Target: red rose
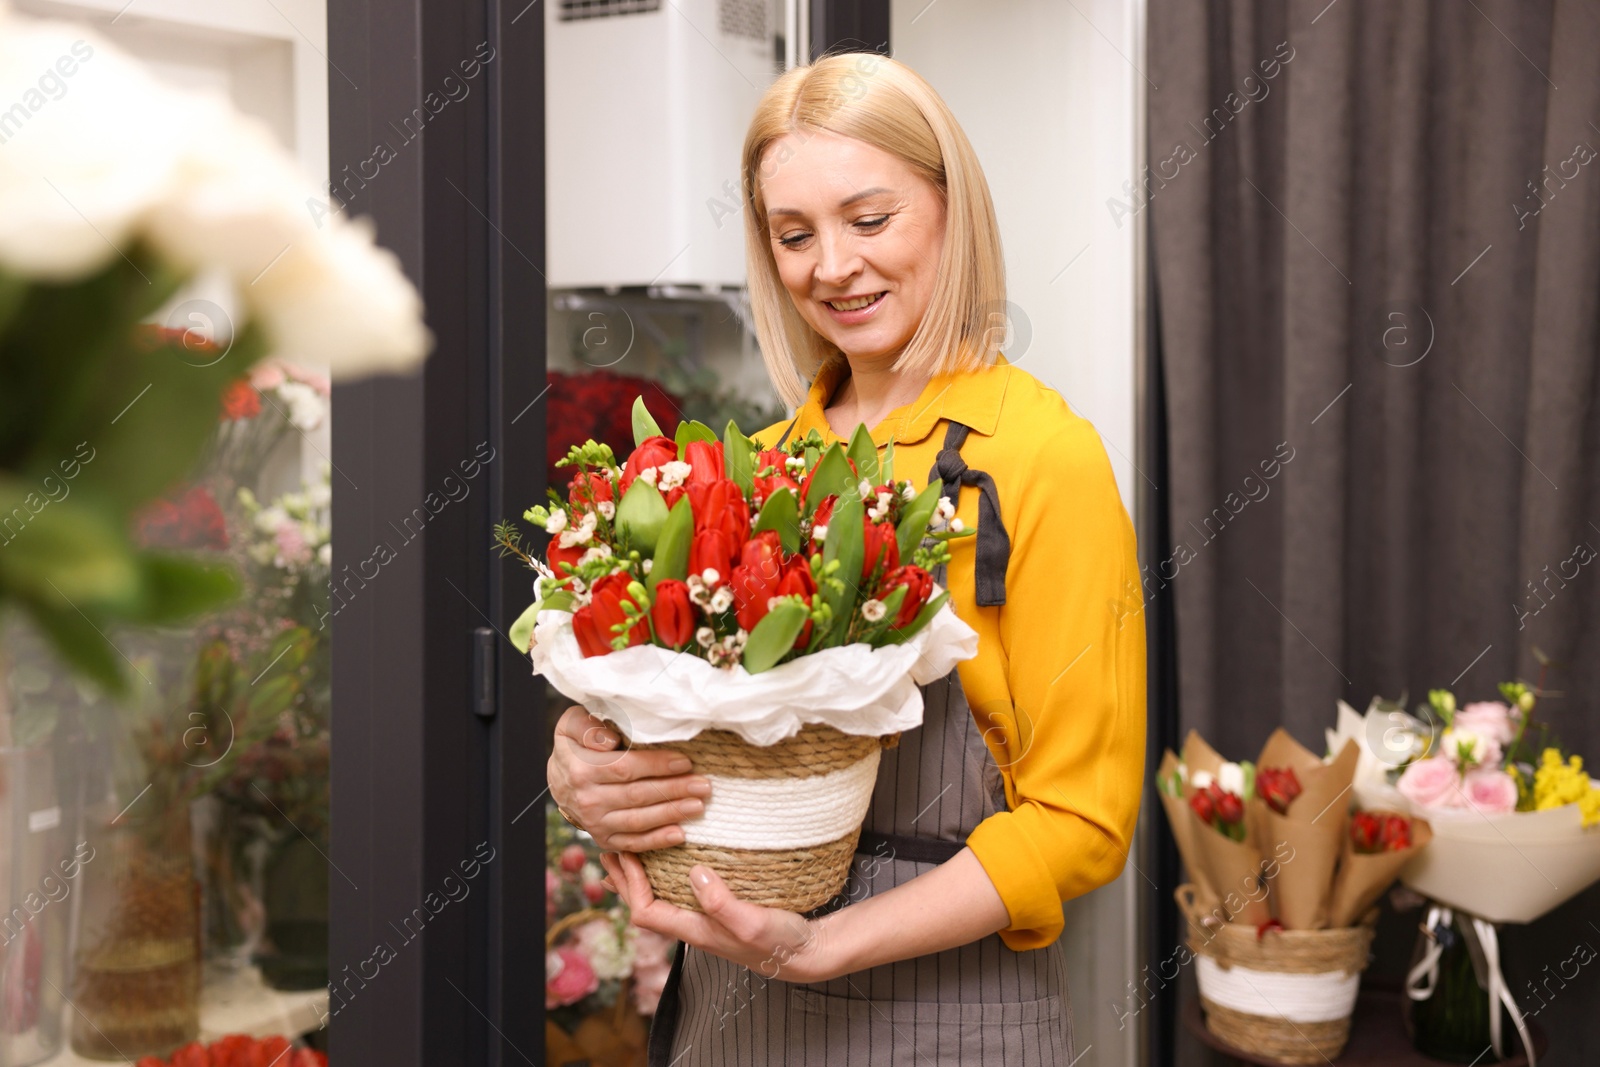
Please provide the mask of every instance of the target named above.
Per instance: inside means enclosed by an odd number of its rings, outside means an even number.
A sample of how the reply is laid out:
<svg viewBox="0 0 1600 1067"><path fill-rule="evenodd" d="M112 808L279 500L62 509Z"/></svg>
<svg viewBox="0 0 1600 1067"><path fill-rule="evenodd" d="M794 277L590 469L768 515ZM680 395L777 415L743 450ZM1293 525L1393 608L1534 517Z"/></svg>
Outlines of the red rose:
<svg viewBox="0 0 1600 1067"><path fill-rule="evenodd" d="M702 576L706 570L713 570L717 574L712 586L720 585L728 581L734 566L738 544L726 533L719 529L705 529L695 533L691 542L689 558L689 573Z"/></svg>
<svg viewBox="0 0 1600 1067"><path fill-rule="evenodd" d="M678 459L677 448L673 441L663 436L654 436L647 439L634 449L626 461L619 482L618 491L624 495L642 471L652 468L659 468L662 464Z"/></svg>
<svg viewBox="0 0 1600 1067"><path fill-rule="evenodd" d="M897 587L904 586L907 591L891 627L898 629L905 627L913 620L932 594L933 580L928 572L917 566L908 564L896 567L885 575L878 588L877 599L882 600Z"/></svg>
<svg viewBox="0 0 1600 1067"><path fill-rule="evenodd" d="M656 637L660 643L676 650L684 647L693 638L698 620L698 615L689 595L689 588L684 582L674 579L663 579L657 583L651 608L651 617Z"/></svg>
<svg viewBox="0 0 1600 1067"><path fill-rule="evenodd" d="M727 535L734 546L741 546L749 538L751 523L749 506L736 483L724 478L715 481L688 485L687 490L694 518L695 532L711 529L720 530Z"/></svg>
<svg viewBox="0 0 1600 1067"><path fill-rule="evenodd" d="M687 480L690 485L705 484L722 480L726 477L722 443L697 440L691 442L686 446L684 460L691 465L691 472Z"/></svg>
<svg viewBox="0 0 1600 1067"><path fill-rule="evenodd" d="M574 614L574 629L585 657L612 652L611 642L623 632L614 628L629 620L622 607L624 602L631 604L637 609L638 604L626 589L633 579L625 572L614 572L596 581L592 589L590 603ZM635 624L627 629L627 647L646 643L648 632L647 626ZM585 611L590 612L580 632L578 617Z"/></svg>
<svg viewBox="0 0 1600 1067"><path fill-rule="evenodd" d="M230 383L224 390L222 396L222 410L223 418L228 421L238 421L255 417L261 413L261 400L260 395L247 378L240 378Z"/></svg>
<svg viewBox="0 0 1600 1067"><path fill-rule="evenodd" d="M892 571L899 566L899 558L896 529L888 523L867 523L863 531L865 548L861 578L864 583L881 561L885 573Z"/></svg>

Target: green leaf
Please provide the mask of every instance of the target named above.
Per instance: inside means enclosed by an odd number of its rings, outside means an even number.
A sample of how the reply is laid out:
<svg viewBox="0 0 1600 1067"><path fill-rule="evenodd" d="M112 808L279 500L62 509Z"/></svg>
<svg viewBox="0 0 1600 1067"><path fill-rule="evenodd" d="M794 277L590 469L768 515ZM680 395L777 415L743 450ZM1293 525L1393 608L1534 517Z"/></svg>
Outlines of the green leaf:
<svg viewBox="0 0 1600 1067"><path fill-rule="evenodd" d="M693 534L693 516L689 498L685 493L672 508L662 529L654 554L650 572L646 580L647 589L653 594L658 582L664 579L683 580L687 575L689 552Z"/></svg>
<svg viewBox="0 0 1600 1067"><path fill-rule="evenodd" d="M860 497L854 489L858 481L852 473L842 446L836 442L823 452L812 474L807 496L803 502L806 515L811 515L826 496L837 495L842 499L846 497Z"/></svg>
<svg viewBox="0 0 1600 1067"><path fill-rule="evenodd" d="M785 551L789 553L798 552L800 539L798 505L796 495L785 487L774 492L764 503L753 528L753 533L771 529L778 532Z"/></svg>
<svg viewBox="0 0 1600 1067"><path fill-rule="evenodd" d="M636 478L616 508L616 527L643 556L654 552L659 537L668 517L668 508L659 490L642 478Z"/></svg>
<svg viewBox="0 0 1600 1067"><path fill-rule="evenodd" d="M892 438L887 444L880 465L880 484L894 485L894 442Z"/></svg>
<svg viewBox="0 0 1600 1067"><path fill-rule="evenodd" d="M736 484L748 498L753 492L754 454L752 442L740 432L735 422L731 419L724 430L723 451L726 476Z"/></svg>
<svg viewBox="0 0 1600 1067"><path fill-rule="evenodd" d="M140 576L133 553L118 522L118 509L102 500L91 504L82 499L53 499L19 479L0 476L0 587L49 601L63 596L74 604L132 604L139 594Z"/></svg>
<svg viewBox="0 0 1600 1067"><path fill-rule="evenodd" d="M127 621L155 625L164 625L186 620L222 606L233 600L240 592L240 583L231 567L165 553L146 553L137 558L141 589L137 606L122 615Z"/></svg>
<svg viewBox="0 0 1600 1067"><path fill-rule="evenodd" d="M541 602L535 602L523 611L509 629L508 638L520 655L528 655L537 615L542 607Z"/></svg>
<svg viewBox="0 0 1600 1067"><path fill-rule="evenodd" d="M863 423L856 427L850 439L846 455L855 463L857 474L857 481L864 479L875 485L880 484L877 448Z"/></svg>
<svg viewBox="0 0 1600 1067"><path fill-rule="evenodd" d="M792 648L811 613L798 597L787 597L780 600L751 630L744 649L742 663L748 673L757 674L774 667Z"/></svg>
<svg viewBox="0 0 1600 1067"><path fill-rule="evenodd" d="M856 495L840 495L835 504L827 526L823 556L824 565L835 560L840 564L832 576L843 582L843 588L836 590L831 584L824 587L825 601L831 606L835 622L828 636L829 647L842 643L857 598L865 548L863 538L864 505Z"/></svg>
<svg viewBox="0 0 1600 1067"><path fill-rule="evenodd" d="M683 456L688 444L696 440L713 443L718 440L714 432L706 425L697 421L689 420L682 420L678 425L675 436L675 440L680 458Z"/></svg>
<svg viewBox="0 0 1600 1067"><path fill-rule="evenodd" d="M884 644L896 644L903 643L913 637L930 623L935 614L950 597L949 591L946 590L924 604L912 621L902 629L890 629L885 637Z"/></svg>
<svg viewBox="0 0 1600 1067"><path fill-rule="evenodd" d="M909 560L927 532L927 528L942 492L942 482L936 480L930 482L902 513L897 529L897 545L901 559Z"/></svg>
<svg viewBox="0 0 1600 1067"><path fill-rule="evenodd" d="M656 436L664 436L658 424L648 410L641 394L635 398L631 415L635 447L641 445L646 439Z"/></svg>

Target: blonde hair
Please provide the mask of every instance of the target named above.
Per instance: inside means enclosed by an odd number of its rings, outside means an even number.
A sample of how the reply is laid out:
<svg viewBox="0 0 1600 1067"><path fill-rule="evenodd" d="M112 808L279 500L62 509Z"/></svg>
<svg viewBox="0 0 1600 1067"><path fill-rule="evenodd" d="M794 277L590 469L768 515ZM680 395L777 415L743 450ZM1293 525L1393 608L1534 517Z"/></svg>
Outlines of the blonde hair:
<svg viewBox="0 0 1600 1067"><path fill-rule="evenodd" d="M1003 329L1006 311L1004 268L998 227L987 182L972 146L946 104L923 78L896 60L873 53L829 55L784 73L766 90L751 121L743 147L742 171L748 280L757 336L772 384L785 402L798 408L822 364L840 353L803 320L778 275L760 182L764 156L771 145L788 133L828 132L860 140L896 156L938 189L946 209L944 242L929 308L893 368L932 375L978 367L992 361L997 350L995 316Z"/></svg>

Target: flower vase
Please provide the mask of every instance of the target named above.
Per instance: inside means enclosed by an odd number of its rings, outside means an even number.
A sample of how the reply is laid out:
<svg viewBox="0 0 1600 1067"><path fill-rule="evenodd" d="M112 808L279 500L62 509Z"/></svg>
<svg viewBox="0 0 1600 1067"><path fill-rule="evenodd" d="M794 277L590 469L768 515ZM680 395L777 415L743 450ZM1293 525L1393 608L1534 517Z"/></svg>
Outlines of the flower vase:
<svg viewBox="0 0 1600 1067"><path fill-rule="evenodd" d="M266 917L263 901L262 877L263 855L268 847L253 817L214 795L199 798L192 803L191 812L197 866L201 875L203 952L206 962L234 971L248 964L264 932Z"/></svg>
<svg viewBox="0 0 1600 1067"><path fill-rule="evenodd" d="M1482 955L1468 917L1443 909L1443 914L1422 925L1413 959L1413 967L1421 966L1437 948L1436 974L1429 995L1423 997L1414 991L1405 1001L1406 1027L1417 1050L1432 1058L1463 1064L1494 1062L1494 1057L1484 1058L1491 1047L1491 1000ZM1497 1001L1492 1008L1502 1013L1502 1032L1515 1039L1515 1029Z"/></svg>
<svg viewBox="0 0 1600 1067"><path fill-rule="evenodd" d="M321 988L328 983L328 944L329 868L326 854L327 844L296 833L276 844L267 863L264 886L266 914L266 936L255 957L267 984L282 990L305 990Z"/></svg>
<svg viewBox="0 0 1600 1067"><path fill-rule="evenodd" d="M73 1004L72 1050L86 1058L124 1062L146 1055L164 1055L198 1036L201 975L199 887L193 865L188 805L165 807L150 800L142 806L137 799L114 818L108 801L87 821L96 860L84 866L84 897L72 1000Z"/></svg>

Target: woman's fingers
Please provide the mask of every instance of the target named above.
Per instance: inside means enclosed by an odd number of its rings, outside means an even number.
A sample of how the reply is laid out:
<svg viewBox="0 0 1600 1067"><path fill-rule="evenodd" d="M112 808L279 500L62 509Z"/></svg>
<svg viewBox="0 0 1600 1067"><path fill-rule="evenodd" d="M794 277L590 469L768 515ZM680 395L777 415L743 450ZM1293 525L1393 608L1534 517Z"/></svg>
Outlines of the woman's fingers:
<svg viewBox="0 0 1600 1067"><path fill-rule="evenodd" d="M581 706L575 705L568 708L558 721L556 733L567 738L580 747L601 751L614 750L621 745L621 737L614 729Z"/></svg>

